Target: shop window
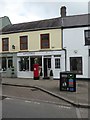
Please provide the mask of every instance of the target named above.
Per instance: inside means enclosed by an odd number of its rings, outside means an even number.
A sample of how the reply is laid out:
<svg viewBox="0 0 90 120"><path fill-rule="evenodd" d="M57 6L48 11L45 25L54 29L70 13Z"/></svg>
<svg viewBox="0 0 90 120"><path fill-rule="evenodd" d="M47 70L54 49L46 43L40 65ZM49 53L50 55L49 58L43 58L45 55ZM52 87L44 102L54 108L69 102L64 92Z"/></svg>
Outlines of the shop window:
<svg viewBox="0 0 90 120"><path fill-rule="evenodd" d="M13 66L13 57L2 57L2 68L4 72L5 70L6 72L7 68L12 68Z"/></svg>
<svg viewBox="0 0 90 120"><path fill-rule="evenodd" d="M28 48L28 37L26 36L20 36L20 50L27 50Z"/></svg>
<svg viewBox="0 0 90 120"><path fill-rule="evenodd" d="M6 57L2 57L2 67L3 71L6 71L7 67L7 61Z"/></svg>
<svg viewBox="0 0 90 120"><path fill-rule="evenodd" d="M60 58L55 58L55 68L58 69L60 68Z"/></svg>
<svg viewBox="0 0 90 120"><path fill-rule="evenodd" d="M77 74L82 74L82 57L70 57L70 71L71 71Z"/></svg>
<svg viewBox="0 0 90 120"><path fill-rule="evenodd" d="M49 42L50 42L49 39L49 34L41 34L41 49L49 48L50 47Z"/></svg>
<svg viewBox="0 0 90 120"><path fill-rule="evenodd" d="M13 66L13 58L11 57L9 58L8 59L8 68L12 68Z"/></svg>
<svg viewBox="0 0 90 120"><path fill-rule="evenodd" d="M37 58L36 63L40 64L38 65L42 67L42 58L37 56L34 57L30 57L30 70L33 71L33 66L35 62L35 58Z"/></svg>
<svg viewBox="0 0 90 120"><path fill-rule="evenodd" d="M90 45L90 30L85 30L85 45Z"/></svg>
<svg viewBox="0 0 90 120"><path fill-rule="evenodd" d="M29 57L21 57L19 63L19 70L22 71L29 71Z"/></svg>
<svg viewBox="0 0 90 120"><path fill-rule="evenodd" d="M8 51L9 49L9 38L2 38L2 51Z"/></svg>

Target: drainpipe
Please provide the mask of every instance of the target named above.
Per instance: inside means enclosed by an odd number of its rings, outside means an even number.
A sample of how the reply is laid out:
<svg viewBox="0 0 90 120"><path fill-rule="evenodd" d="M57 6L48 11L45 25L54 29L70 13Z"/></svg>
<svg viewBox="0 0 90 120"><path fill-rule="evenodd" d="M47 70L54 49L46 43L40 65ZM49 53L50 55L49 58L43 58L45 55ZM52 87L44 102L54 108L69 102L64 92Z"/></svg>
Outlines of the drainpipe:
<svg viewBox="0 0 90 120"><path fill-rule="evenodd" d="M67 71L67 50L65 48L61 49L65 51L65 71Z"/></svg>
<svg viewBox="0 0 90 120"><path fill-rule="evenodd" d="M65 71L67 71L67 51L63 46L63 27L61 27L61 36L62 46L62 50L66 51L65 52ZM62 17L62 21L63 23L63 19Z"/></svg>

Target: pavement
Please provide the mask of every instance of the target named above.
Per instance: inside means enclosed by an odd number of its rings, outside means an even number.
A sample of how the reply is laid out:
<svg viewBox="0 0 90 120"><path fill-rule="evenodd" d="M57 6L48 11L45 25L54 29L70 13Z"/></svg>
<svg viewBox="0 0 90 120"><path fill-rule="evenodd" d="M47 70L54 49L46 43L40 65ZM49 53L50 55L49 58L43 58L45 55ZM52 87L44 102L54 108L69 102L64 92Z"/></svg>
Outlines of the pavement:
<svg viewBox="0 0 90 120"><path fill-rule="evenodd" d="M89 84L90 82L83 80L77 80L76 83L76 92L62 91L60 91L60 80L45 79L35 80L28 78L2 78L2 82L1 83L5 85L19 86L22 87L31 87L38 88L38 89L43 91L53 96L63 100L73 105L73 106L85 108L90 108L90 104L89 104L90 102L88 96L88 90Z"/></svg>

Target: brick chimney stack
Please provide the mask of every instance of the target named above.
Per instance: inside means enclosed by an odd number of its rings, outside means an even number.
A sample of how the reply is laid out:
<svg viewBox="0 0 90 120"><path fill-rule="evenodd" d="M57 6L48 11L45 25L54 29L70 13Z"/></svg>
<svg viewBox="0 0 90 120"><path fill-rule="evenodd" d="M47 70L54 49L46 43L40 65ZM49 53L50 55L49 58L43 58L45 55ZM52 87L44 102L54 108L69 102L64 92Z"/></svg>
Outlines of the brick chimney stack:
<svg viewBox="0 0 90 120"><path fill-rule="evenodd" d="M61 17L66 17L66 7L64 6L62 6L60 10L61 12Z"/></svg>

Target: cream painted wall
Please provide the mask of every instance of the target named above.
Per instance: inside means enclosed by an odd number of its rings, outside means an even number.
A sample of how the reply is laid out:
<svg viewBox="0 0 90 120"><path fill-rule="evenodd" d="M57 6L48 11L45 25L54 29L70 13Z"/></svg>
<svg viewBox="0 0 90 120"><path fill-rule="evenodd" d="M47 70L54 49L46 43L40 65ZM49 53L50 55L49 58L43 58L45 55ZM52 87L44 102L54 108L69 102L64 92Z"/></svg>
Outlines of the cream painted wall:
<svg viewBox="0 0 90 120"><path fill-rule="evenodd" d="M27 35L28 37L28 51L36 51L41 50L40 47L40 34L42 34L49 33L50 35L50 49L48 50L54 50L61 49L61 45L62 47L61 42L61 30L59 29L52 29L50 30L44 30L38 31L24 32L20 33L6 34L1 36L1 38L4 38L9 37L9 52L16 52L20 51L20 46L19 37L22 36ZM2 49L2 42L1 44L2 39L0 42L0 52ZM12 49L12 45L15 45L15 50Z"/></svg>

